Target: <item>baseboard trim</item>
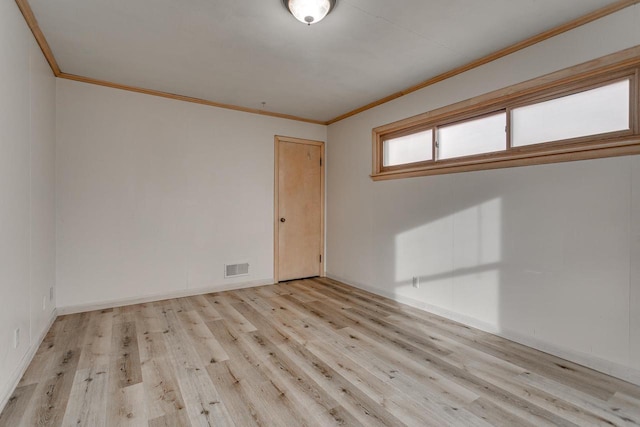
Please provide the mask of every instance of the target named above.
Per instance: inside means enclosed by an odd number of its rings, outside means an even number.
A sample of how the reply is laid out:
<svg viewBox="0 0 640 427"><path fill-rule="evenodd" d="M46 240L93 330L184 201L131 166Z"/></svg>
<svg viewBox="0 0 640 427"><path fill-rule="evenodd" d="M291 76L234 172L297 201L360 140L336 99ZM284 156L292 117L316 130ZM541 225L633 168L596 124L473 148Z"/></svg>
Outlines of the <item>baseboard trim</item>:
<svg viewBox="0 0 640 427"><path fill-rule="evenodd" d="M0 413L3 411L11 396L14 392L20 380L26 371L26 370L32 361L36 353L57 317L57 310L54 308L51 314L47 325L41 332L38 338L32 343L20 362L17 368L15 369L8 382L9 386L7 389L2 391L3 395L0 395Z"/></svg>
<svg viewBox="0 0 640 427"><path fill-rule="evenodd" d="M185 297L201 295L211 293L242 289L272 284L274 283L274 279L264 279L254 281L231 284L227 285L188 289L164 293L152 294L138 297L134 297L75 305L57 307L58 315L66 315L131 305L160 301L168 299Z"/></svg>
<svg viewBox="0 0 640 427"><path fill-rule="evenodd" d="M495 335L578 364L586 367L640 386L640 370L594 356L546 342L511 330L499 329L494 326L470 317L444 309L407 297L398 295L328 273L327 277L354 287L392 300L463 324Z"/></svg>

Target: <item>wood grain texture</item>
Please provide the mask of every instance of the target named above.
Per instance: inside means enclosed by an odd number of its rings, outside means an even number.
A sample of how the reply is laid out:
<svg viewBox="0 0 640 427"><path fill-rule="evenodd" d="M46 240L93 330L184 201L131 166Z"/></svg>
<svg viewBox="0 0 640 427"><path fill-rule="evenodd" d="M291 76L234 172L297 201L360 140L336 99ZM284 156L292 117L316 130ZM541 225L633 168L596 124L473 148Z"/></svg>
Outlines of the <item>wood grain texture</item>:
<svg viewBox="0 0 640 427"><path fill-rule="evenodd" d="M274 140L274 281L282 281L315 276L324 276L324 226L325 182L325 155L324 142L276 135Z"/></svg>
<svg viewBox="0 0 640 427"><path fill-rule="evenodd" d="M640 426L640 387L484 332L324 278L318 278L58 317L0 417L0 426L65 425L92 426L189 426L212 425L247 426L444 426Z"/></svg>
<svg viewBox="0 0 640 427"><path fill-rule="evenodd" d="M321 242L321 217L323 196L321 192L321 146L279 141L278 166L279 173L278 194L278 210L280 219L277 223L279 231L278 254L279 263L278 270L278 280L288 280L320 275L320 257L322 253Z"/></svg>

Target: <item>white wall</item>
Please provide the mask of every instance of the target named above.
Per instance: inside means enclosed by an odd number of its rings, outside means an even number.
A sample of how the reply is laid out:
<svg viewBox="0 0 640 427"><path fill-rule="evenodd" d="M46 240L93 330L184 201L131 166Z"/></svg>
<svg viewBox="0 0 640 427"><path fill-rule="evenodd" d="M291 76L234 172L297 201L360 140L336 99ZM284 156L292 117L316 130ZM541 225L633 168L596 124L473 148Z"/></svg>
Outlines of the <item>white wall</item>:
<svg viewBox="0 0 640 427"><path fill-rule="evenodd" d="M273 277L273 214L274 134L321 140L326 140L326 127L322 126L216 108L58 79L57 84L57 268L58 303L61 308L162 295L173 295L205 289L221 289L242 284L271 282ZM250 262L250 276L224 280L224 263Z"/></svg>
<svg viewBox="0 0 640 427"><path fill-rule="evenodd" d="M640 44L640 6L635 6L458 76L329 126L327 256L327 275L500 334L640 383L640 156L636 156L378 182L371 182L371 128L444 106ZM410 287L413 275L421 278L420 289Z"/></svg>
<svg viewBox="0 0 640 427"><path fill-rule="evenodd" d="M3 0L0 4L0 108L0 366L0 409L4 405L46 330L54 313L55 302L49 299L49 289L54 286L55 278L54 180L55 174L55 79L15 3ZM20 328L20 343L14 350L14 330Z"/></svg>

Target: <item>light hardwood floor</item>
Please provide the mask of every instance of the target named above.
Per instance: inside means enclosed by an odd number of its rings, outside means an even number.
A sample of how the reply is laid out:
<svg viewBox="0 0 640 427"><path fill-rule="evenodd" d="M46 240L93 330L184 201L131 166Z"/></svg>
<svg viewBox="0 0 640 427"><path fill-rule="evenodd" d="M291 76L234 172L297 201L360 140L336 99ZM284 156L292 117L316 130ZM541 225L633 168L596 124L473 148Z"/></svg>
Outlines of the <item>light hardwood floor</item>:
<svg viewBox="0 0 640 427"><path fill-rule="evenodd" d="M89 426L253 426L320 426L331 425L364 426L447 426L539 426L640 426L640 388L570 362L327 279L314 279L58 317L0 417L0 426L78 425Z"/></svg>

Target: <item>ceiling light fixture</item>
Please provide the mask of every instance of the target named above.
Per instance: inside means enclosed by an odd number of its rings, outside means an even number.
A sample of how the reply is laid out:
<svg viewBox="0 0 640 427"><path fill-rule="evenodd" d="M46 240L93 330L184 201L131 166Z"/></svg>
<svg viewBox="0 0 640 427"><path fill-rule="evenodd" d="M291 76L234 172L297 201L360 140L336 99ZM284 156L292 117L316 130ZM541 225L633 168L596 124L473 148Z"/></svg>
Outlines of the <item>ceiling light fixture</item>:
<svg viewBox="0 0 640 427"><path fill-rule="evenodd" d="M334 9L336 0L283 0L284 5L297 20L308 25L314 24L320 21Z"/></svg>

